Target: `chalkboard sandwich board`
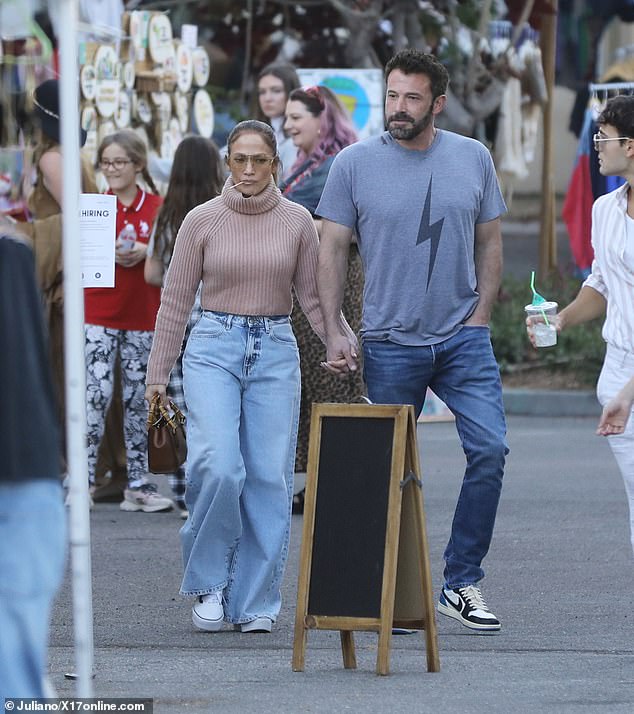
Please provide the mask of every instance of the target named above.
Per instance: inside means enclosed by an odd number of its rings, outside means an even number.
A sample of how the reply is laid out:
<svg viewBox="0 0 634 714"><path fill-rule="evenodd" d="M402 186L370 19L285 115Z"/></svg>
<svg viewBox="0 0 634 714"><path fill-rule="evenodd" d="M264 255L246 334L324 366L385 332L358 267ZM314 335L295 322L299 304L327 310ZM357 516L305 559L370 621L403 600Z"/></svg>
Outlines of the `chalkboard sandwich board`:
<svg viewBox="0 0 634 714"><path fill-rule="evenodd" d="M315 404L312 411L293 656L293 670L303 672L308 629L340 630L344 668L356 668L353 630L377 631L379 636L376 672L381 675L389 673L389 651L393 627L425 630L428 671L439 671L435 617L425 525L414 412L410 405Z"/></svg>

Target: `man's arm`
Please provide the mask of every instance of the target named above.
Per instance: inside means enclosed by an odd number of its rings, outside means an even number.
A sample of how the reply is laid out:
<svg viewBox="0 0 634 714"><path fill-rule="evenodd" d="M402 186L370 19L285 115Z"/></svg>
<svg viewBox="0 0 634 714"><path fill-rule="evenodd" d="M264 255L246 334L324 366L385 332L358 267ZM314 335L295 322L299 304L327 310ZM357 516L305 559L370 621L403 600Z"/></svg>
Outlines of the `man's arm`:
<svg viewBox="0 0 634 714"><path fill-rule="evenodd" d="M349 249L353 233L352 228L324 219L322 220L319 250L318 283L319 297L326 335L327 361L332 364L340 361L342 364L341 373L357 370L356 353L348 338L342 333L340 317L347 271Z"/></svg>
<svg viewBox="0 0 634 714"><path fill-rule="evenodd" d="M475 225L475 269L479 301L474 311L465 323L467 325L489 325L492 306L497 298L502 272L502 241L500 219L498 218L491 221Z"/></svg>

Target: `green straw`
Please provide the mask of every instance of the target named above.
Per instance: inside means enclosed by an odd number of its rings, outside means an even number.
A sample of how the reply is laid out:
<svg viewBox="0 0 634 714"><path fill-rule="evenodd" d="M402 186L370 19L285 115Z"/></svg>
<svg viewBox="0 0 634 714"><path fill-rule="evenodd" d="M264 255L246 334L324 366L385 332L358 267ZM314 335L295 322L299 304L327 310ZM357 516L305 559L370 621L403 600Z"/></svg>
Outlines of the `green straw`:
<svg viewBox="0 0 634 714"><path fill-rule="evenodd" d="M532 306L539 306L546 301L535 289L534 285L535 275L534 269L531 273L531 277L530 286L533 294ZM546 326L550 326L550 324L543 308L540 309L541 313L544 319Z"/></svg>

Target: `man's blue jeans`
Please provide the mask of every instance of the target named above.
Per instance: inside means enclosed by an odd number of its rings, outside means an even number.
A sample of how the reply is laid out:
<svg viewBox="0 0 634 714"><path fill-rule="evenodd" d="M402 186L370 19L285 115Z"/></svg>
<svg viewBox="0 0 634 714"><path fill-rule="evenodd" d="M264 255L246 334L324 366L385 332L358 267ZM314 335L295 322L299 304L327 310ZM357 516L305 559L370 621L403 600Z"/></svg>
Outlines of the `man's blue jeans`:
<svg viewBox="0 0 634 714"><path fill-rule="evenodd" d="M485 576L480 564L489 550L501 489L505 459L508 449L505 439L506 428L499 371L491 346L489 329L485 326L464 326L458 334L441 343L429 346L403 346L390 341L364 341L364 373L370 400L375 403L414 404L417 418L421 411L428 386L444 401L456 417L456 426L467 460L463 483L454 515L450 539L444 554L446 565L444 573L446 585L451 588L461 587L478 582Z"/></svg>

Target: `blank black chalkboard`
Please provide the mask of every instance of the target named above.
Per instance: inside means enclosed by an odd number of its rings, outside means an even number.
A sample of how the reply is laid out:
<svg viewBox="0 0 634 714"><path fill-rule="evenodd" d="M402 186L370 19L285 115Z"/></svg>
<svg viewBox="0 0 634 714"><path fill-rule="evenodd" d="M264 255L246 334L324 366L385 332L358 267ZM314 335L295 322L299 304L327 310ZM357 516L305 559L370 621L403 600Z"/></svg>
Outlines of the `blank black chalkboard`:
<svg viewBox="0 0 634 714"><path fill-rule="evenodd" d="M438 671L439 665L428 550L425 531L421 480L414 410L411 405L314 404L312 410L293 650L293 671L303 671L308 630L318 629L339 630L345 669L357 668L353 632L357 630L378 632L376 672L382 675L389 674L389 656L392 626L425 630L428 671Z"/></svg>
<svg viewBox="0 0 634 714"><path fill-rule="evenodd" d="M380 618L390 480L395 420L391 418L322 417L320 450L317 479L318 485L315 513L308 611L312 615Z"/></svg>

